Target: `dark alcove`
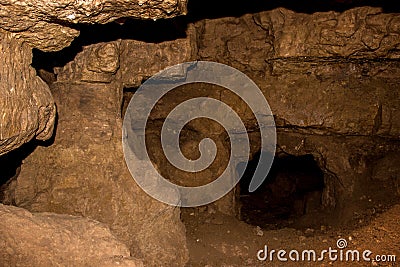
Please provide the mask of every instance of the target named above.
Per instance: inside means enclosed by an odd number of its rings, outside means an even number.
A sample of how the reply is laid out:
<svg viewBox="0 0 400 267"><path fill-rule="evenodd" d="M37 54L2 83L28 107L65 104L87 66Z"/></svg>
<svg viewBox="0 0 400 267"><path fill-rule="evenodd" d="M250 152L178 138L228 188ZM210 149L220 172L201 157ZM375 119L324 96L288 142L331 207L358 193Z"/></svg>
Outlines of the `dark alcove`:
<svg viewBox="0 0 400 267"><path fill-rule="evenodd" d="M268 229L273 229L287 227L300 227L299 221L302 220L301 226L308 225L304 218L308 215L321 211L321 198L324 185L323 172L318 166L312 155L276 157L269 173L263 184L254 192L250 193L248 187L253 175L259 159L259 153L252 160L248 162L247 166L240 182L240 215L241 219L250 224L259 226ZM244 167L245 163L243 162L237 165L238 170Z"/></svg>

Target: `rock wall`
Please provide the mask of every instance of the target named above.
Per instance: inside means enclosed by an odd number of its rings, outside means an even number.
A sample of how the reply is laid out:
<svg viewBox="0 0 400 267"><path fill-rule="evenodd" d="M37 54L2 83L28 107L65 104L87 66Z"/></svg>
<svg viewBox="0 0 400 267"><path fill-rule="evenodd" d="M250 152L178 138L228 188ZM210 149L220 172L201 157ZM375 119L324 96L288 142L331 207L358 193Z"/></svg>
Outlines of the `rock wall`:
<svg viewBox="0 0 400 267"><path fill-rule="evenodd" d="M120 59L121 41L99 44L87 47L69 64L63 69L58 70L58 81L52 85L51 90L58 108L58 122L54 143L49 147L39 147L25 160L19 178L10 184L10 190L5 202L12 203L33 211L49 211L58 213L78 215L98 220L108 225L113 233L129 247L132 255L144 259L146 266L158 266L166 264L170 266L183 266L188 259L185 231L180 219L179 209L161 203L146 195L133 180L125 164L121 146L122 120L121 116L122 84L117 78L121 76L116 70L128 68ZM126 43L125 48L130 48Z"/></svg>
<svg viewBox="0 0 400 267"><path fill-rule="evenodd" d="M129 249L112 235L109 229L104 225L98 222L85 218L68 215L63 215L48 213L31 213L21 208L11 206L7 206L0 204L0 214L1 256L0 262L2 266L67 266L125 266L138 267L143 266L142 262L136 259L130 257Z"/></svg>
<svg viewBox="0 0 400 267"><path fill-rule="evenodd" d="M280 9L242 16L197 21L188 36L196 52L196 59L220 62L237 68L253 79L263 92L270 105L276 121L278 133L278 146L277 155L285 153L298 156L312 154L325 174L325 187L322 201L325 207L334 208L341 213L350 207L347 202L362 191L361 186L371 178L374 160L399 150L400 126L399 122L400 102L398 87L400 76L398 18L398 14L385 14L378 8L363 7L349 10L342 13L332 12L309 14L300 14L284 9ZM176 93L161 104L152 114L154 121L165 119L172 106L184 101L190 97L205 96L221 100L233 107L251 131L254 131L254 118L247 107L232 95L219 88L193 86L188 90ZM161 152L160 135L155 130L149 138L154 161L165 175L175 182L189 186L204 184L217 175L225 160L216 159L217 165L197 174L193 179L171 166ZM211 136L219 145L223 155L228 145L222 129L204 121L190 123L188 131L182 134L182 149L189 157L196 158L196 140ZM217 208L231 214L235 212L235 204L228 206L236 198L228 196L229 201L216 202ZM252 146L250 158L256 153L259 146L259 138L256 132L251 135ZM380 44L372 47L368 40ZM372 41L370 32L376 32ZM186 140L185 135L192 137Z"/></svg>
<svg viewBox="0 0 400 267"><path fill-rule="evenodd" d="M104 24L122 18L132 17L140 19L157 19L174 17L186 13L186 0L166 1L110 1L104 2L94 1L65 1L61 2L29 0L26 1L4 1L0 3L0 32L1 42L0 51L1 55L0 70L1 85L0 90L0 108L4 112L0 126L0 155L16 148L36 137L40 140L45 140L51 137L55 118L55 106L46 84L37 77L34 71L30 66L32 59L31 49L36 48L46 51L57 51L69 45L79 34L77 23L87 23L91 24L98 23Z"/></svg>
<svg viewBox="0 0 400 267"><path fill-rule="evenodd" d="M171 265L183 266L188 258L183 227L179 218L179 210L158 203L148 197L134 183L124 164L121 145L121 121L120 112L122 93L122 83L115 83L113 78L119 68L120 42L95 46L84 52L82 65L77 71L72 65L73 74L60 74L58 82L53 86L51 95L49 88L36 74L30 66L32 58L32 48L50 51L59 50L71 44L72 40L79 34L77 23L107 23L120 18L133 17L141 19L157 19L171 17L186 13L186 1L133 1L77 2L16 1L0 3L1 64L0 71L0 96L3 115L0 125L0 155L18 147L34 138L42 140L52 137L56 114L55 102L58 108L57 132L54 143L49 149L40 147L29 157L19 179L8 184L10 190L3 201L28 208L34 211L49 211L86 216L106 223L118 237L128 245L132 254L144 259L148 266ZM45 160L50 168L38 167ZM143 206L148 204L149 211Z"/></svg>
<svg viewBox="0 0 400 267"><path fill-rule="evenodd" d="M12 1L6 1L0 2L0 28L12 32L16 32L16 37L25 41L32 47L47 51L51 51L60 50L68 45L79 35L79 31L76 26L78 23L96 24L94 23L103 24L111 22L121 18L154 19L170 18L187 13L186 6L187 2L185 0L159 1L126 1L122 0L100 1L61 1L34 0Z"/></svg>
<svg viewBox="0 0 400 267"><path fill-rule="evenodd" d="M319 165L325 173L325 189L323 200L325 205L343 210L347 205L347 200L357 193L360 186L370 179L371 159L383 157L387 153L399 150L400 129L399 124L400 102L398 86L400 65L398 60L400 40L399 35L399 14L385 14L378 8L363 7L349 10L342 13L332 12L309 14L301 14L281 9L246 15L238 18L225 18L200 21L195 24L199 59L221 62L237 68L253 79L261 89L269 102L276 121L278 133L278 153L286 153L294 155L312 154L319 161Z"/></svg>
<svg viewBox="0 0 400 267"><path fill-rule="evenodd" d="M51 137L55 120L56 110L53 99L47 84L37 77L35 71L30 65L32 58L31 48L26 44L21 42L15 38L14 34L4 31L0 29L0 108L2 115L0 126L0 155L8 152L31 140L34 137L39 140L45 140Z"/></svg>
<svg viewBox="0 0 400 267"><path fill-rule="evenodd" d="M264 92L279 123L287 127L312 128L315 133L324 134L371 135L397 139L400 135L398 115L400 103L397 87L399 72L399 43L398 14L383 14L379 9L366 7L349 10L343 13L318 13L311 15L299 14L283 9L235 18L226 18L201 22L196 25L199 43L199 59L214 60L235 66L254 79ZM365 38L372 38L380 46L372 47L366 43ZM225 25L233 28L227 31ZM377 32L372 37L370 32ZM329 42L326 36L330 36Z"/></svg>

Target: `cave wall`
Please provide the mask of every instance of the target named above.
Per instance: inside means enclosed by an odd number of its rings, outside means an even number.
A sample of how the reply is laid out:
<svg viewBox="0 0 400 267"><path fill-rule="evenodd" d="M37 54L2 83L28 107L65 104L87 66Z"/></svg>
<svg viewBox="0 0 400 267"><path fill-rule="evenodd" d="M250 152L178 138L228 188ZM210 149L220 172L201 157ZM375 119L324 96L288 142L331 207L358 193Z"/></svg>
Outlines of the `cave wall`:
<svg viewBox="0 0 400 267"><path fill-rule="evenodd" d="M0 155L4 154L12 150L29 141L35 137L39 140L46 140L52 136L56 113L56 108L50 91L46 83L37 76L35 71L30 65L32 58L32 52L30 47L26 44L18 41L13 34L0 29L0 108L2 115L0 126Z"/></svg>
<svg viewBox="0 0 400 267"><path fill-rule="evenodd" d="M0 106L3 113L0 125L0 155L17 148L33 139L46 140L53 136L53 128L57 126L57 134L51 147L39 147L26 161L26 167L21 173L21 179L9 183L10 191L4 195L4 203L18 205L33 211L48 211L85 216L105 223L119 239L125 242L133 256L144 259L146 264L156 266L161 264L183 265L187 260L184 230L179 218L179 210L158 203L146 196L134 183L124 164L120 142L121 124L120 109L122 93L121 83L112 83L114 75L119 66L119 50L120 42L97 46L85 52L83 67L79 70L72 68L74 75L60 74L58 83L51 88L39 78L32 67L32 47L45 51L56 51L68 46L79 34L78 23L92 24L96 23L105 24L121 18L154 19L167 18L186 13L186 1L111 1L103 2L65 1L61 2L45 1L8 1L0 3L1 60L0 65ZM3 245L11 265L15 258L21 256L6 241ZM142 203L147 203L152 211L147 210ZM56 103L58 119L56 123ZM108 265L113 264L109 259Z"/></svg>
<svg viewBox="0 0 400 267"><path fill-rule="evenodd" d="M150 70L161 69L165 64L172 65L191 56L190 45L186 54L179 50L175 57L168 49L165 53L172 61L159 63L150 58L141 65L133 65L129 56L122 60L120 56L129 51L139 48L155 51L162 51L166 44L151 45L134 41L116 41L97 44L86 47L76 56L75 60L63 68L57 70L58 80L50 86L58 111L57 129L53 144L49 147L39 147L29 156L25 160L17 180L10 183L4 202L11 203L31 211L40 212L46 211L58 213L78 215L98 220L108 225L116 237L128 245L133 256L144 259L145 264L152 266L159 266L163 264L182 266L188 259L185 231L180 219L180 209L163 204L153 199L144 193L133 180L126 166L122 151L121 136L122 128L121 107L123 84L120 77L125 78L129 84L141 75L150 75L141 71L148 65Z"/></svg>
<svg viewBox="0 0 400 267"><path fill-rule="evenodd" d="M384 13L379 8L361 7L342 12L324 12L312 14L300 14L282 8L243 16L202 20L190 25L188 36L196 50L196 59L220 62L237 68L253 79L267 98L275 118L278 134L278 145L277 154L304 155L313 155L324 172L325 185L322 200L324 207L337 210L339 217L348 218L355 207L348 202L362 195L366 184L374 184L371 172L376 168L381 169L375 161L382 158L392 162L391 171L399 163L392 155L399 152L400 123L398 119L400 104L398 88L399 80L399 15ZM244 107L231 95L217 88L212 89L207 93L202 93L203 88L193 88L192 97L200 95L216 98L230 104L250 128L254 121L249 110ZM200 140L200 136L212 136L226 148L226 137L219 128L208 123L204 125L193 123L189 126L193 133L186 133ZM160 145L153 142L154 160L175 183L188 185L187 176L175 170L160 155ZM186 95L178 92L171 101L165 100L163 112L156 111L153 119L161 119L167 116L168 105L183 101ZM193 181L197 185L205 183L220 170L210 168L210 172L198 173ZM386 183L384 187L399 188L399 179L387 173L380 173ZM182 151L192 157L196 146L192 144L193 140L183 141ZM252 146L250 158L258 151L259 143L257 133L251 133ZM227 209L226 201L216 202L217 208L231 214L238 210L233 207ZM389 190L393 196L397 195L397 190ZM153 139L159 139L160 135L154 135ZM228 196L231 202L236 199Z"/></svg>
<svg viewBox="0 0 400 267"><path fill-rule="evenodd" d="M324 12L312 14L300 14L282 8L243 16L202 20L189 25L187 35L196 54L195 59L220 62L237 68L253 79L267 98L275 118L278 134L278 154L303 155L312 154L324 172L325 185L322 202L325 207L334 209L340 213L351 213L353 208L348 202L364 192L363 185L371 181L371 172L379 164L374 161L381 158L394 159L390 169L393 170L398 162L392 155L399 151L400 124L398 119L400 104L398 88L399 80L399 15L383 13L380 8L362 7L342 12ZM161 154L160 144L153 140L160 140L160 135L154 132L150 139L153 159L167 177L177 183L192 186L207 183L221 171L213 166L206 171L201 172L188 182L189 176L170 166ZM227 149L226 138L221 129L208 123L191 123L186 135L193 137L186 140L182 134L182 151L190 157L196 158L196 140L211 135L222 150ZM193 87L190 97L206 96L221 100L233 107L243 120L250 131L254 131L254 118L249 110L231 94L218 88ZM170 106L183 102L188 96L186 92L177 92L170 100L166 99L152 115L152 120L161 120L166 117ZM235 214L235 198L229 195L216 203L217 209L230 214ZM398 188L399 180L385 173L380 174L387 182L386 187ZM258 133L251 133L251 158L259 149ZM389 190L394 195L398 194L396 190ZM216 159L222 165L225 161Z"/></svg>
<svg viewBox="0 0 400 267"><path fill-rule="evenodd" d="M57 133L52 147L39 147L26 161L26 167L21 173L21 178L8 184L10 191L3 196L4 203L18 205L33 211L47 211L85 216L103 222L111 228L113 233L129 247L131 255L145 260L146 264L156 266L163 264L183 266L188 257L185 242L184 230L179 218L179 210L161 204L151 199L136 186L125 167L120 142L121 124L120 109L122 93L121 83L112 83L113 76L119 67L119 43L96 46L85 53L83 67L79 70L72 68L74 74L60 74L58 83L51 87L52 94L47 84L39 78L32 67L32 47L45 51L57 51L69 45L79 33L78 23L107 23L122 18L154 19L167 18L186 13L186 1L128 1L86 2L66 1L62 2L44 1L8 1L0 3L1 60L0 65L0 107L3 112L0 127L0 155L17 148L33 139L46 140L52 137L56 119L56 103L58 108ZM11 265L15 258L22 255L4 242L5 256ZM6 241L12 242L13 236ZM112 264L111 259L106 265ZM149 211L144 204L148 204Z"/></svg>
<svg viewBox="0 0 400 267"><path fill-rule="evenodd" d="M385 14L378 8L362 7L349 10L342 13L332 12L323 12L311 14L302 14L280 8L275 10L235 17L200 21L195 24L198 53L198 59L221 62L237 68L253 79L263 92L270 105L276 121L278 136L278 152L297 156L311 154L316 158L325 174L325 187L322 201L325 206L335 208L343 213L351 205L347 202L359 193L360 187L371 179L370 173L374 165L373 159L384 157L388 153L399 151L399 122L400 102L398 86L399 82L399 14ZM399 162L393 159L391 170ZM393 182L398 187L399 181L396 177Z"/></svg>
<svg viewBox="0 0 400 267"><path fill-rule="evenodd" d="M131 257L128 247L114 236L106 226L96 221L81 217L61 214L45 213L31 213L24 209L18 207L8 206L0 204L0 233L2 238L3 248L0 253L2 266L74 266L78 265L83 266L118 266L143 267L143 263L139 260Z"/></svg>
<svg viewBox="0 0 400 267"><path fill-rule="evenodd" d="M1 9L0 18L0 28L14 33L15 38L28 43L30 47L40 49L44 51L57 51L71 44L75 37L79 36L79 28L75 26L80 23L83 24L106 24L122 18L151 19L155 20L165 18L170 18L187 13L187 1L183 0L153 1L144 1L140 0L136 1L112 0L108 1L76 1L68 0L64 1L32 0L13 1L7 0L0 4Z"/></svg>
<svg viewBox="0 0 400 267"><path fill-rule="evenodd" d="M1 55L0 64L1 93L0 106L4 112L0 126L0 155L15 149L36 137L39 141L51 138L56 113L54 104L46 84L38 78L30 65L32 61L32 48L37 48L46 51L57 51L70 45L73 40L79 35L79 28L75 26L79 23L96 24L94 23L105 24L121 18L131 17L139 19L157 19L173 17L187 13L185 0L168 1L88 1L64 1L60 2L36 0L28 0L24 1L5 1L0 4L0 30L1 42L0 51Z"/></svg>
<svg viewBox="0 0 400 267"><path fill-rule="evenodd" d="M316 133L324 134L373 135L397 139L400 132L397 117L399 105L397 87L399 66L398 61L399 45L398 14L379 14L379 9L364 7L340 13L318 13L311 15L299 14L283 9L252 15L246 15L240 18L226 18L201 22L196 25L199 43L199 60L216 60L233 66L244 72L260 86L266 96L277 119L277 124L302 128L314 128ZM373 47L365 43L365 38L371 38L371 31L375 31L374 40L379 46ZM325 36L330 36L331 40L327 41Z"/></svg>

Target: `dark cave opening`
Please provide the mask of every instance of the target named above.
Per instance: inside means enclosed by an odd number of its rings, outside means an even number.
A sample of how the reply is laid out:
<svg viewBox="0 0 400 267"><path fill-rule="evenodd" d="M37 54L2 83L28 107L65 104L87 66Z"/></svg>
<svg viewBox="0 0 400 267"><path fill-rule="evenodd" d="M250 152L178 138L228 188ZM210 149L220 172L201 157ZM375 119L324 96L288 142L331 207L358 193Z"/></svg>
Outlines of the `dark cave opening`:
<svg viewBox="0 0 400 267"><path fill-rule="evenodd" d="M34 151L37 146L40 143L36 141L30 141L20 147L1 156L0 157L0 203L4 203L6 199L5 200L4 188L6 188L9 183L17 178L21 170L21 167L25 158ZM46 143L42 143L42 145L46 145ZM7 203L10 204L12 203Z"/></svg>
<svg viewBox="0 0 400 267"><path fill-rule="evenodd" d="M135 93L139 88L137 87L124 87L122 93L121 114L121 118L124 119L125 113L130 102L130 101Z"/></svg>
<svg viewBox="0 0 400 267"><path fill-rule="evenodd" d="M6 183L11 179L18 176L21 167L22 161L18 156L16 153L10 152L0 157L0 187ZM0 200L2 200L2 198L0 195Z"/></svg>
<svg viewBox="0 0 400 267"><path fill-rule="evenodd" d="M308 219L314 214L318 214L322 208L322 193L324 189L324 174L317 164L313 156L309 155L296 156L288 155L276 157L269 173L263 184L254 192L250 193L248 187L257 165L260 153L258 153L248 164L242 177L239 184L240 190L240 218L247 223L259 226L265 229L277 229L286 227L301 228L313 225L316 222ZM238 163L237 169L243 169L246 162Z"/></svg>

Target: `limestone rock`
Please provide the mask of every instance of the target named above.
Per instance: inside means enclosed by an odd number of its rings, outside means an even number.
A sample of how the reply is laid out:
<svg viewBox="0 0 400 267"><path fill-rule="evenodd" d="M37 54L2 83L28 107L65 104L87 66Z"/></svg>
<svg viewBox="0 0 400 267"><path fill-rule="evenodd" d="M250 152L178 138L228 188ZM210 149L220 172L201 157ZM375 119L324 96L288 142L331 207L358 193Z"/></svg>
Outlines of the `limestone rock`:
<svg viewBox="0 0 400 267"><path fill-rule="evenodd" d="M11 189L6 197L6 201L14 202L31 210L83 215L103 222L110 226L114 234L127 244L135 256L143 258L147 266L183 266L187 260L187 254L184 229L179 217L179 210L153 200L136 185L124 163L121 144L121 103L122 83L131 84L133 79L150 76L164 67L189 57L191 53L187 40L178 40L172 42L153 44L135 41L124 42L122 50L120 41L101 43L85 47L82 52L75 57L74 61L57 70L57 82L53 84L52 91L58 107L58 131L53 145L48 148L39 147L24 163L25 167L16 181L11 183ZM149 54L153 54L161 50L168 59L162 63L149 56L142 59L143 66L154 66L148 69L138 69L138 63L131 60L135 57L127 53L143 53L143 49L147 49ZM50 170L36 168L38 164L44 160L54 167ZM179 54L182 48L187 49L187 53ZM120 62L120 53L124 58L124 62Z"/></svg>
<svg viewBox="0 0 400 267"><path fill-rule="evenodd" d="M280 127L297 127L318 134L378 135L384 137L399 138L400 130L398 117L400 112L399 92L396 87L399 82L400 65L398 61L400 38L397 25L399 20L397 14L384 14L379 8L363 7L348 10L342 13L332 12L323 12L312 14L303 14L283 9L277 9L235 18L231 17L200 21L195 23L199 59L220 62L237 68L253 79L263 92L268 101ZM371 38L370 29L375 29L379 34L374 37L379 46L366 45L366 38ZM247 114L240 113L241 118Z"/></svg>
<svg viewBox="0 0 400 267"><path fill-rule="evenodd" d="M53 128L56 112L56 110L53 99L47 84L37 76L34 69L30 66L32 55L30 47L13 37L13 34L0 30L0 109L2 112L0 127L0 155L12 150L36 137L36 139L43 140L50 138L53 133Z"/></svg>
<svg viewBox="0 0 400 267"><path fill-rule="evenodd" d="M1 28L11 31L21 31L26 30L35 24L40 21L52 22L56 21L65 23L100 23L104 24L113 21L118 18L127 17L131 17L141 19L158 19L171 17L186 13L186 1L180 0L169 0L159 1L155 0L145 1L141 0L131 1L124 0L90 1L79 1L65 0L56 2L45 0L23 0L15 1L7 0L1 2Z"/></svg>
<svg viewBox="0 0 400 267"><path fill-rule="evenodd" d="M82 52L78 53L74 60L66 64L64 67L54 69L57 76L57 81L62 82L72 82L108 83L112 81L118 81L124 88L135 87L139 87L142 81L150 77L159 71L167 67L177 64L192 60L196 52L193 46L193 40L189 38L183 38L170 41L166 41L158 43L148 43L143 41L131 40L119 40L105 43L101 43L85 46Z"/></svg>
<svg viewBox="0 0 400 267"><path fill-rule="evenodd" d="M140 86L141 82L167 67L193 60L195 55L196 51L193 47L194 40L190 38L180 39L156 43L147 43L142 41L128 40L122 40L121 45L121 52L120 56L121 60L120 78L125 87L136 87Z"/></svg>
<svg viewBox="0 0 400 267"><path fill-rule="evenodd" d="M365 69L372 71L380 69L395 72L400 69L399 63L371 63L343 62L328 62L322 61L306 62L302 61L292 62L288 61L282 62L285 66L280 69L281 62L274 62L275 72L265 78L259 79L266 79L268 85L262 83L261 87L269 102L274 113L278 118L280 126L286 127L295 126L316 134L334 134L368 136L377 136L395 138L400 137L400 130L397 119L400 109L399 93L395 88L400 79L394 74L385 73L365 75L360 73Z"/></svg>
<svg viewBox="0 0 400 267"><path fill-rule="evenodd" d="M115 42L100 43L84 47L82 52L76 55L75 59L62 68L56 68L55 72L57 75L57 81L62 82L78 82L101 83L109 83L115 79L115 75L120 66L120 41L113 41Z"/></svg>
<svg viewBox="0 0 400 267"><path fill-rule="evenodd" d="M43 51L56 51L60 50L65 47L69 46L74 39L79 35L79 30L69 27L63 26L59 24L41 21L38 21L36 24L24 31L14 33L15 38L19 39L24 42L28 43L31 47L39 49Z"/></svg>
<svg viewBox="0 0 400 267"><path fill-rule="evenodd" d="M382 182L387 182L391 183L392 187L399 196L400 194L400 157L399 153L389 153L382 158L376 161L373 167L372 179Z"/></svg>
<svg viewBox="0 0 400 267"><path fill-rule="evenodd" d="M272 23L272 30L274 37L274 43L275 57L290 57L309 56L327 57L331 56L348 57L379 57L400 58L399 45L399 18L397 14L384 14L380 8L364 7L359 8L349 9L342 13L332 12L321 12L310 15L306 14L300 14L283 9L277 9L269 13L264 13L259 16L267 16Z"/></svg>
<svg viewBox="0 0 400 267"><path fill-rule="evenodd" d="M66 214L79 215L97 220L109 226L113 234L128 246L133 256L143 259L146 266L183 266L188 259L184 228L181 222L179 209L164 204L153 199L140 189L131 176L124 162L121 141L120 92L121 88L115 83L55 82L52 87L53 95L58 107L58 125L54 143L49 147L39 147L29 156L25 160L20 174L16 180L11 182L5 197L5 203L14 203L31 211L47 211ZM43 163L51 168L41 168Z"/></svg>
<svg viewBox="0 0 400 267"><path fill-rule="evenodd" d="M107 227L96 221L85 218L67 215L61 215L50 213L31 213L21 208L10 206L0 204L0 243L1 247L0 258L0 264L3 266L63 266L125 266L138 267L143 266L142 262L136 259L130 257L129 249L125 245L115 238Z"/></svg>
<svg viewBox="0 0 400 267"><path fill-rule="evenodd" d="M84 23L92 24L97 23L103 24L108 23L120 18L155 19L168 18L180 15L186 14L186 0L167 0L161 1L155 0L145 1L141 0L131 1L126 0L90 1L77 1L67 0L59 1L37 0L23 0L15 1L8 0L0 2L0 28L12 32L17 32L19 37L24 39L33 47L47 51L57 51L69 45L80 32L74 28L73 24Z"/></svg>
<svg viewBox="0 0 400 267"><path fill-rule="evenodd" d="M5 192L5 201L35 211L48 211L86 216L105 223L120 240L127 244L133 255L141 258L150 266L182 266L188 261L184 229L179 217L179 210L153 200L142 191L132 179L124 163L121 145L121 103L123 87L137 87L144 80L165 67L190 60L213 60L238 68L257 83L269 102L278 126L278 152L294 155L313 155L324 173L325 186L322 198L325 206L346 206L346 200L368 178L371 172L366 163L368 158L381 157L389 152L395 154L399 151L397 142L400 135L400 105L398 87L400 80L398 14L383 14L379 9L364 7L340 13L333 12L309 14L301 14L283 9L245 15L238 18L223 18L194 22L194 32L188 32L187 37L166 42L152 43L135 40L119 40L85 46L72 62L56 70L57 78L51 89L59 110L58 128L53 145L46 147L38 147L23 163L20 176L8 184ZM189 131L183 133L182 149L186 156L196 158L196 139L204 138L206 134L219 137L218 148L227 147L222 130L211 124L206 125L194 122ZM4 20L10 30L23 30L14 36L44 50L61 49L77 34L72 30L46 46L41 43L43 33L35 30L36 37L27 33L32 25L24 26L26 17L22 16L20 24ZM208 94L205 87L205 94L230 104L255 134L257 129L249 109L235 98L219 89L212 89ZM56 14L62 21L106 23L118 17L108 13L91 13L96 7L89 6L88 19L80 14L73 18L62 9ZM48 137L50 130L51 115L49 111L46 127L39 123L29 138L25 135L10 145L7 151L30 139L38 132L40 138ZM202 89L191 88L190 93L172 96L172 100L164 99L159 108L165 107L198 94L204 96ZM224 167L217 165L201 174L191 185L201 184ZM169 172L178 184L186 177L166 167L164 171ZM165 160L154 151L155 165L166 166ZM165 110L155 110L154 121L165 118ZM20 69L25 70L30 62L22 56ZM15 120L13 116L9 124L22 121L22 115ZM138 16L159 16L149 11ZM15 42L17 49L19 44L11 37L2 42ZM51 23L50 17L43 13L43 20ZM22 107L31 101L20 98ZM39 78L28 76L39 84ZM13 142L8 139L2 143L7 145ZM151 140L152 150L158 145ZM222 155L226 158L227 152L222 148ZM260 148L255 141L251 147Z"/></svg>
<svg viewBox="0 0 400 267"><path fill-rule="evenodd" d="M183 266L188 260L184 225L180 222L179 209L161 203L151 198L135 183L124 162L121 143L122 121L121 115L122 85L136 83L135 77L149 77L162 68L191 56L190 41L180 40L156 44L146 44L142 42L130 41L123 43L117 41L96 44L83 47L83 51L76 55L75 59L62 68L56 69L57 79L51 86L52 93L58 108L58 123L54 143L49 147L39 147L24 160L24 165L18 178L11 182L5 193L5 203L13 203L32 211L49 211L66 214L81 215L95 219L108 225L114 234L129 247L133 255L143 259L147 266ZM159 62L156 57L142 57L143 66L152 66L147 69L138 68L137 62L133 62L129 52L152 54L159 51L167 61ZM37 168L44 162L52 168ZM188 51L180 55L180 51Z"/></svg>
<svg viewBox="0 0 400 267"><path fill-rule="evenodd" d="M274 50L273 43L273 34L267 26L259 26L260 23L253 17L258 16L249 14L238 18L225 18L200 21L195 24L198 51L198 55L199 59L216 61L222 63L227 64L240 70L246 69L256 72L266 69L266 59L273 57Z"/></svg>

